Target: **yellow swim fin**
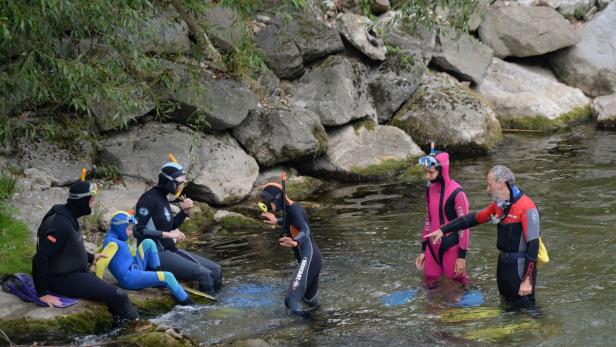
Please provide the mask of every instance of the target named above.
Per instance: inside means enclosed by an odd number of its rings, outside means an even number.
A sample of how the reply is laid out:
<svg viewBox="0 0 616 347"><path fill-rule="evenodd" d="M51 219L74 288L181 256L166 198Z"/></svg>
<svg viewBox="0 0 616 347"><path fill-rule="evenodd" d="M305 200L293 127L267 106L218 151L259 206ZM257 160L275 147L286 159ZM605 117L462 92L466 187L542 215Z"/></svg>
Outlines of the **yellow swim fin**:
<svg viewBox="0 0 616 347"><path fill-rule="evenodd" d="M213 301L217 301L218 300L214 297L198 290L187 287L183 287L186 292L193 295L193 296L197 296L199 297L208 299Z"/></svg>
<svg viewBox="0 0 616 347"><path fill-rule="evenodd" d="M115 242L111 242L100 252L108 257L100 257L95 264L96 268L96 276L102 279L107 268L113 257L118 250L118 246Z"/></svg>
<svg viewBox="0 0 616 347"><path fill-rule="evenodd" d="M547 250L547 249L542 241L542 238L539 238L539 242L538 259L538 265L543 265L549 263L549 256Z"/></svg>

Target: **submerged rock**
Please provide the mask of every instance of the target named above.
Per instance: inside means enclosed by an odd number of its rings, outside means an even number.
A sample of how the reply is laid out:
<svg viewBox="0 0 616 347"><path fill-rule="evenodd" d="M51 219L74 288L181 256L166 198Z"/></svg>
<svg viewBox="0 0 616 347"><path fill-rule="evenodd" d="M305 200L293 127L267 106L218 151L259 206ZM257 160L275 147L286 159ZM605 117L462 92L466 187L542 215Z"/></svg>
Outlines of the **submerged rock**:
<svg viewBox="0 0 616 347"><path fill-rule="evenodd" d="M608 95L599 97L594 100L592 106L594 114L597 118L598 124L599 127L608 129L612 129L616 128L616 94L611 94L613 95Z"/></svg>

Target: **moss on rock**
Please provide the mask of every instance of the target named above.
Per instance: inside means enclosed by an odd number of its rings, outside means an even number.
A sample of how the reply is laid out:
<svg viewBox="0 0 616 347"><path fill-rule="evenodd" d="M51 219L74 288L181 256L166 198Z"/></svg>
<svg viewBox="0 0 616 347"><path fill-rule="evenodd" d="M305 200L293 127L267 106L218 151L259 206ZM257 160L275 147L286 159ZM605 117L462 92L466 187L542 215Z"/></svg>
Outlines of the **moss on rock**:
<svg viewBox="0 0 616 347"><path fill-rule="evenodd" d="M400 180L411 183L415 183L422 182L425 178L425 174L423 169L418 165L414 165L409 167L401 173L398 177Z"/></svg>
<svg viewBox="0 0 616 347"><path fill-rule="evenodd" d="M401 172L410 165L411 160L410 158L406 160L388 159L382 160L379 164L375 164L365 167L355 167L351 169L351 171L357 180L363 180L380 179L395 176Z"/></svg>
<svg viewBox="0 0 616 347"><path fill-rule="evenodd" d="M290 199L295 200L305 200L316 191L321 187L322 183L319 179L307 176L302 176L300 177L295 177L289 180L286 185L287 195Z"/></svg>
<svg viewBox="0 0 616 347"><path fill-rule="evenodd" d="M261 221L248 217L238 214L234 213L223 217L220 219L219 224L223 229L231 230L244 229L262 229L268 226Z"/></svg>
<svg viewBox="0 0 616 347"><path fill-rule="evenodd" d="M587 106L575 108L569 112L565 113L554 119L549 119L543 116L504 117L499 116L498 118L502 128L507 129L553 131L592 120L592 111L590 105Z"/></svg>

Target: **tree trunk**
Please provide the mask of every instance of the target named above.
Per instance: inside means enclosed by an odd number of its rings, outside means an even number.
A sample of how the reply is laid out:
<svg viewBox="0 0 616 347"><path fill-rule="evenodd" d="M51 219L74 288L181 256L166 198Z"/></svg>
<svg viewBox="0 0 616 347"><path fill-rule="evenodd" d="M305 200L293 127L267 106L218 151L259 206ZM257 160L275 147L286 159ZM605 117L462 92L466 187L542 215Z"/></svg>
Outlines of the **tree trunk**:
<svg viewBox="0 0 616 347"><path fill-rule="evenodd" d="M168 0L188 26L190 31L197 41L197 45L202 54L204 54L205 58L216 64L222 63L222 57L221 55L212 44L205 32L198 23L196 19L183 6L180 0Z"/></svg>

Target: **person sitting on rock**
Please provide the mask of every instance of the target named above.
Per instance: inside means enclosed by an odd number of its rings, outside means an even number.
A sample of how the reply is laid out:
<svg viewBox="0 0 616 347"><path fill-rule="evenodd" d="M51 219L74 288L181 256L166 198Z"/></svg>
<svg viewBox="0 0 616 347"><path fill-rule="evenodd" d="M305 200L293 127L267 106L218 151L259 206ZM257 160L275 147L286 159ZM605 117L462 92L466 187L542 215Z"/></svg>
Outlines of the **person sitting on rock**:
<svg viewBox="0 0 616 347"><path fill-rule="evenodd" d="M183 167L176 162L172 161L162 166L158 179L158 184L143 194L139 199L136 206L137 214L137 224L134 230L134 235L140 244L147 239L151 239L155 244L159 253L160 265L160 270L171 272L180 280L195 280L199 282L199 290L212 295L221 289L222 283L222 268L215 262L190 252L177 248L175 242L185 240L184 234L178 229L188 215L193 206L193 201L189 198L180 198L180 212L173 217L169 202L178 199L186 183L186 173Z"/></svg>
<svg viewBox="0 0 616 347"><path fill-rule="evenodd" d="M281 225L284 234L278 241L281 246L292 249L297 260L298 264L290 282L287 295L284 302L286 307L294 314L301 316L307 316L310 310L318 308L318 300L317 296L319 275L321 269L322 259L319 247L316 243L310 228L307 213L301 206L288 198L283 192L282 186L277 183L267 183L260 194L262 201L259 205L262 209L266 209L261 216L270 225ZM274 213L284 211L283 218L277 218ZM306 303L311 309L306 311L302 307L302 302Z"/></svg>
<svg viewBox="0 0 616 347"><path fill-rule="evenodd" d="M103 254L107 255L106 259L98 262L96 274L99 278L103 277L104 271L107 266L122 288L132 290L138 290L150 287L166 286L180 305L190 305L194 304L172 273L160 271L145 271L149 268L157 270L161 267L156 246L151 239L146 239L138 246L134 256L133 255L127 241L132 235L132 226L136 224L136 218L127 212L119 211L112 216L109 229L105 237L103 245Z"/></svg>
<svg viewBox="0 0 616 347"><path fill-rule="evenodd" d="M85 168L81 180L71 185L69 191L69 196L66 204L53 206L43 219L37 233L37 243L36 252L32 261L32 273L36 291L40 299L51 307L60 306L61 302L57 297L50 294L51 291L68 297L85 299L105 303L113 316L114 326L124 325L129 321L138 319L139 315L131 303L126 292L96 277L93 273L89 272L89 264L98 262L99 258L106 256L99 254L92 254L86 251L78 220L82 216L90 215L95 204L97 191L94 184L85 180Z"/></svg>

